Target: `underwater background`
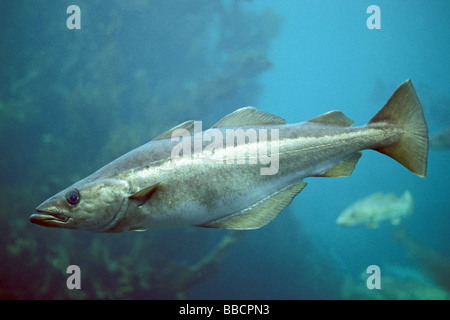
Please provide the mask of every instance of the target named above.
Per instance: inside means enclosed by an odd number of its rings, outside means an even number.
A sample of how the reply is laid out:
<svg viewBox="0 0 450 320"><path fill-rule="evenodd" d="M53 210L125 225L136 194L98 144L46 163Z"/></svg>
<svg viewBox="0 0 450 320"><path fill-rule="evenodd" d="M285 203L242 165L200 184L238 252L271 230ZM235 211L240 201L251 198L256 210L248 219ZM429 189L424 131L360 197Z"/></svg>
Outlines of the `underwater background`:
<svg viewBox="0 0 450 320"><path fill-rule="evenodd" d="M352 176L344 178L307 178L308 186L276 219L263 228L252 231L232 231L191 227L108 234L40 227L29 222L29 217L41 202L130 150L145 143L174 126L189 119L197 119L211 125L235 109L249 105L285 118L288 123L300 122L332 110L341 110L358 125L363 125L380 109L398 86L407 79L412 79L423 106L431 136L450 126L450 1L336 0L304 1L297 0L263 1L213 0L43 1L0 1L0 299L450 299L450 248L449 147L430 148L427 179L419 178L391 159L374 151L365 151ZM409 189L414 199L414 212L397 226L386 223L376 228L338 226L335 221L343 210L360 199L377 192L400 194ZM81 290L69 290L66 285L68 265L78 265L81 271ZM71 4L81 9L81 29L68 29L66 22L70 15L66 11ZM378 265L381 272L381 289L367 289L369 265ZM380 8L381 29L369 29L366 22L373 14L366 11L371 4Z"/></svg>

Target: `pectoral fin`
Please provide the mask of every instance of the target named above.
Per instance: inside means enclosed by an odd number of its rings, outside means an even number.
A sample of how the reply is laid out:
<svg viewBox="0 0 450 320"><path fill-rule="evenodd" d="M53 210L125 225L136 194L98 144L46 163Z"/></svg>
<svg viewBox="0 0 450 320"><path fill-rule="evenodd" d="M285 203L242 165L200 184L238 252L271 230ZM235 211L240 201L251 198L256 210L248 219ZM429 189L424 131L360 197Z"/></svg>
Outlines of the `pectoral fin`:
<svg viewBox="0 0 450 320"><path fill-rule="evenodd" d="M303 181L292 185L291 185L274 193L269 195L248 207L226 217L218 219L202 225L197 226L202 227L242 230L255 229L259 228L265 225L275 218L281 211L291 203L292 199L302 191L307 184Z"/></svg>
<svg viewBox="0 0 450 320"><path fill-rule="evenodd" d="M156 183L153 184L143 189L142 189L135 193L129 196L129 199L132 200L138 201L139 203L138 207L140 207L150 199L153 194L157 191L157 188L160 184L162 182L168 178L167 176Z"/></svg>

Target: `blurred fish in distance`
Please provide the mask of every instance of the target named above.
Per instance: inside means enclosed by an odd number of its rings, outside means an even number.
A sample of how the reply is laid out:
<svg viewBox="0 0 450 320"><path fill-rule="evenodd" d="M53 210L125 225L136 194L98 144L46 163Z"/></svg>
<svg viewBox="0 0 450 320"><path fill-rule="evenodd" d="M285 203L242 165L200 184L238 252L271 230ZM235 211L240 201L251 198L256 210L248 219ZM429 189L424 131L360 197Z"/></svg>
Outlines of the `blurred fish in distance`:
<svg viewBox="0 0 450 320"><path fill-rule="evenodd" d="M430 147L434 148L435 149L450 149L450 127L446 127L440 131L430 137Z"/></svg>
<svg viewBox="0 0 450 320"><path fill-rule="evenodd" d="M411 194L407 189L401 197L391 194L376 193L358 201L349 207L345 209L337 219L336 223L341 226L351 226L364 225L368 227L375 228L381 223L390 221L392 225L398 225L403 218L411 214L413 210L413 199Z"/></svg>

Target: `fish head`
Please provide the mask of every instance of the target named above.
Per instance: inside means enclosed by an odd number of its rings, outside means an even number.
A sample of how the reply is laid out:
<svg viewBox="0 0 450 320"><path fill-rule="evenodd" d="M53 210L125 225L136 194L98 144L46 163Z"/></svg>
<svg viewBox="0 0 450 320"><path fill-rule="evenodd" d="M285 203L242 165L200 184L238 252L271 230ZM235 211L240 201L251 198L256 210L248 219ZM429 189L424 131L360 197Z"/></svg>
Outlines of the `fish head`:
<svg viewBox="0 0 450 320"><path fill-rule="evenodd" d="M103 179L87 183L79 182L58 193L41 204L36 209L38 213L30 216L30 221L41 226L71 229L80 229L101 232L107 232L113 229L121 220L124 216L128 206L126 205L130 188L128 181L117 179Z"/></svg>
<svg viewBox="0 0 450 320"><path fill-rule="evenodd" d="M349 208L345 210L344 210L340 216L336 219L336 223L341 226L353 226L357 225L361 223L361 217L359 216L357 211L353 210L351 209L353 208Z"/></svg>

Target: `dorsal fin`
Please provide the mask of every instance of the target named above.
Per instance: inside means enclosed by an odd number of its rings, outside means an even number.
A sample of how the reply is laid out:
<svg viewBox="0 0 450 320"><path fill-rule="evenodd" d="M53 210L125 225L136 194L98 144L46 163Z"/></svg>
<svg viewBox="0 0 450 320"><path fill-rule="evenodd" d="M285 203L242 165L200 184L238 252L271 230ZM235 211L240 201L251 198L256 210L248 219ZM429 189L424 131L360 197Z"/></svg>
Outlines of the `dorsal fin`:
<svg viewBox="0 0 450 320"><path fill-rule="evenodd" d="M184 122L172 128L166 132L165 132L153 140L159 140L170 139L172 135L173 131L177 130L178 129L185 129L191 135L192 135L194 126L194 120L191 120Z"/></svg>
<svg viewBox="0 0 450 320"><path fill-rule="evenodd" d="M259 110L252 107L244 107L246 108L241 108L231 113L226 116L213 126L213 128L233 127L246 126L269 125L281 125L286 124L286 120L278 116L274 115L270 113Z"/></svg>
<svg viewBox="0 0 450 320"><path fill-rule="evenodd" d="M196 225L199 227L203 227L229 229L241 230L256 229L265 225L275 218L282 210L290 204L293 198L301 192L306 185L305 181L299 181L301 182L289 186L283 189L279 190L246 208L239 211L233 214L210 222L202 225Z"/></svg>
<svg viewBox="0 0 450 320"><path fill-rule="evenodd" d="M331 111L324 114L318 116L312 119L308 120L308 122L313 122L332 125L343 126L350 126L354 124L354 121L349 118L339 111Z"/></svg>

